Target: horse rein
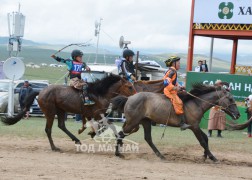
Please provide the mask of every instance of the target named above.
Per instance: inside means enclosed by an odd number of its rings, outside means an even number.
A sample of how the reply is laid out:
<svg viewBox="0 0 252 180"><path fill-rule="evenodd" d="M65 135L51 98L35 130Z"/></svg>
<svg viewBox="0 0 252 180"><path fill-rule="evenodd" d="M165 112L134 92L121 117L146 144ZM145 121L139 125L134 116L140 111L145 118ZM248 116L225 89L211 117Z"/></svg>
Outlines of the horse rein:
<svg viewBox="0 0 252 180"><path fill-rule="evenodd" d="M193 97L207 103L214 106L217 106L219 109L228 111L229 112L232 114L233 114L229 109L228 107L232 105L235 105L237 103L232 103L228 105L225 107L215 104L209 102L205 100L194 95L189 92L186 93ZM221 99L220 95L217 93L217 89L216 92L217 96L218 94L219 100Z"/></svg>
<svg viewBox="0 0 252 180"><path fill-rule="evenodd" d="M230 106L236 104L234 103L233 103L229 105L227 105L227 107L225 107L215 104L208 102L208 101L198 97L194 95L189 92L186 92L186 93L195 98L207 103L214 106L217 106L218 108L228 110L228 107ZM216 89L217 96L218 95L220 101L221 98L217 92L217 91Z"/></svg>

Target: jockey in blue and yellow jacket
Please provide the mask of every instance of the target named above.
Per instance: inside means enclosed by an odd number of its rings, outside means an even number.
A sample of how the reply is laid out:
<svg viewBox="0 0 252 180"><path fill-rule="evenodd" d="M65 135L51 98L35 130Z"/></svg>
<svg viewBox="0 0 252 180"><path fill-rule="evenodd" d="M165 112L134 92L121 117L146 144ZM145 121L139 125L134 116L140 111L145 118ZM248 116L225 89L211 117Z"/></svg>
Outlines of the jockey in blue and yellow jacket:
<svg viewBox="0 0 252 180"><path fill-rule="evenodd" d="M72 59L64 59L60 57L54 55L50 56L56 60L56 61L61 62L66 64L69 71L70 82L69 85L72 86L77 89L82 90L83 88L83 93L85 97L85 105L89 105L94 104L94 102L89 100L88 96L87 95L87 83L81 78L81 74L83 70L90 71L90 69L86 64L86 63L82 61L83 53L82 51L78 50L73 50L71 54Z"/></svg>

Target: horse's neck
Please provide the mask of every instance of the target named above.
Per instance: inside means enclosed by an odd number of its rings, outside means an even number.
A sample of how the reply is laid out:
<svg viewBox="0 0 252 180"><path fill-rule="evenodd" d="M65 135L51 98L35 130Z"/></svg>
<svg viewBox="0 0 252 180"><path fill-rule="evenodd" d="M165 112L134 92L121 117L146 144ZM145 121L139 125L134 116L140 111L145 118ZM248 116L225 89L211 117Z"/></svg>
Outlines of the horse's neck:
<svg viewBox="0 0 252 180"><path fill-rule="evenodd" d="M197 104L201 107L199 108L202 108L203 112L205 112L215 105L216 105L216 103L220 97L220 93L215 91L213 92L212 92L199 96L199 99L196 100Z"/></svg>
<svg viewBox="0 0 252 180"><path fill-rule="evenodd" d="M134 86L138 92L151 92L162 93L164 88L163 84L163 80L158 80L156 81L148 81L144 82L138 81L138 82L134 84Z"/></svg>

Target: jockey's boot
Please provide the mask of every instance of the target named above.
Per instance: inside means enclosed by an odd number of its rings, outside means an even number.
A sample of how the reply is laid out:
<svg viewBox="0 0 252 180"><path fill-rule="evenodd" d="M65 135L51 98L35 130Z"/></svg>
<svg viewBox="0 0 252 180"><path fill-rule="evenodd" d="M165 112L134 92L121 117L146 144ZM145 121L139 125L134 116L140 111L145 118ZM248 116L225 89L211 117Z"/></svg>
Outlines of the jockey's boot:
<svg viewBox="0 0 252 180"><path fill-rule="evenodd" d="M84 101L84 105L91 105L95 104L95 102L89 99L87 91L88 86L89 85L85 84L83 86L83 91Z"/></svg>
<svg viewBox="0 0 252 180"><path fill-rule="evenodd" d="M95 104L95 102L89 99L89 98L86 94L85 99L84 105L91 105Z"/></svg>
<svg viewBox="0 0 252 180"><path fill-rule="evenodd" d="M179 115L180 119L180 128L181 130L185 130L189 128L190 127L192 126L185 123L185 118L184 114L180 114L182 115Z"/></svg>

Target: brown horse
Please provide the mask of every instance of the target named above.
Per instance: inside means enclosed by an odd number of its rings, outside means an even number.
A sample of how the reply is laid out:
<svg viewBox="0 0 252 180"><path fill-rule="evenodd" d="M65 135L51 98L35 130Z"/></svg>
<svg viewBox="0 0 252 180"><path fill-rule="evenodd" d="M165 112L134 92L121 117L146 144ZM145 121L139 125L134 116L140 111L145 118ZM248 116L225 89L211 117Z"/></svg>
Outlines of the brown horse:
<svg viewBox="0 0 252 180"><path fill-rule="evenodd" d="M68 131L65 125L65 113L69 112L77 114L82 114L83 122L86 121L85 117L89 118L92 117L97 119L101 119L100 114L104 114L110 102L110 99L120 94L122 95L129 96L135 93L134 89L131 83L117 75L112 74L100 80L96 80L94 83L90 83L87 90L89 95L94 102L95 100L95 105L84 106L82 98L82 92L73 88L69 86L56 85L52 85L44 89L40 92L34 92L27 97L26 102L26 108L20 113L13 117L6 117L1 119L3 123L7 125L11 125L16 123L21 120L24 115L31 105L35 97L38 95L38 102L41 109L45 115L47 121L46 124L45 130L47 134L52 150L60 150L54 144L51 135L53 122L56 114L58 118L58 127L64 131L75 143L80 144L80 140L75 137L72 133Z"/></svg>
<svg viewBox="0 0 252 180"><path fill-rule="evenodd" d="M148 92L163 93L164 87L163 80L161 79L162 80L146 81L140 81L134 82L134 88L135 88L137 92Z"/></svg>
<svg viewBox="0 0 252 180"><path fill-rule="evenodd" d="M143 125L144 131L144 137L145 139L157 156L163 159L164 157L158 150L155 146L152 141L151 132L151 121L161 124L163 124L175 127L179 127L179 117L175 113L174 109L170 101L164 95L155 93L146 92L142 92L129 97L129 98L122 96L118 96L112 99L113 108L119 110L124 111L126 120L123 126L123 130L119 132L119 137L117 141L116 151L116 155L119 156L120 154L119 150L119 146L122 145L122 139L126 136L138 129L140 123ZM200 144L204 149L204 156L205 160L208 156L212 161L217 161L210 151L208 145L208 138L204 132L200 129L199 125L204 113L213 106L218 105L224 111L234 119L239 118L240 114L235 103L235 101L231 93L224 88L220 87L202 85L202 84L193 85L193 89L187 94L180 98L184 101L184 108L186 123L191 125L190 129L191 129L198 140Z"/></svg>

